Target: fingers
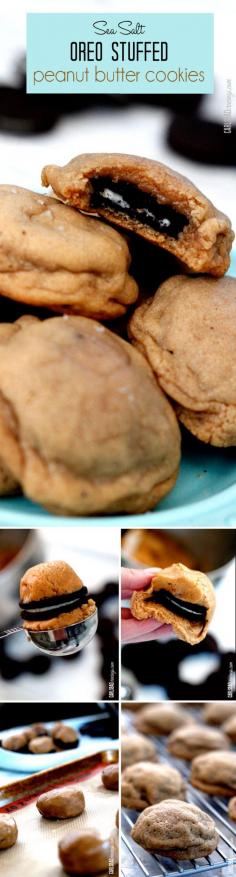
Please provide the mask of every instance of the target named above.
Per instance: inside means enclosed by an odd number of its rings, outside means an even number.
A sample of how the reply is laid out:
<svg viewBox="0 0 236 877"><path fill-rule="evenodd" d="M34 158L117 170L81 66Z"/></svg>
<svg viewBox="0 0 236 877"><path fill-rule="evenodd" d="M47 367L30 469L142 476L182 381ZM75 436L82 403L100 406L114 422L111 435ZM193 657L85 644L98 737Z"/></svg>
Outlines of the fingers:
<svg viewBox="0 0 236 877"><path fill-rule="evenodd" d="M158 568L149 568L144 570L136 569L130 569L122 568L121 573L121 595L123 599L129 598L135 590L142 590L149 587L152 579L154 575L158 570Z"/></svg>
<svg viewBox="0 0 236 877"><path fill-rule="evenodd" d="M170 625L166 625L161 622L157 622L156 619L148 619L141 622L134 619L129 611L125 609L122 612L122 621L121 625L122 641L123 643L135 643L149 641L153 639L158 639L169 638L172 634L172 629Z"/></svg>

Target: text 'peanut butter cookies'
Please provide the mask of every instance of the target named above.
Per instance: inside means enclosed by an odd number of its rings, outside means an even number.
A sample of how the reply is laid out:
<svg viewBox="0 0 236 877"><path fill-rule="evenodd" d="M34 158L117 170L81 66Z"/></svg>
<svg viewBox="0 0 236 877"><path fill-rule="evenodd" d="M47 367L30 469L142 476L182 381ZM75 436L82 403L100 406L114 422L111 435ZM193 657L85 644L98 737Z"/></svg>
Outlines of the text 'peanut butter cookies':
<svg viewBox="0 0 236 877"><path fill-rule="evenodd" d="M167 799L162 802L147 808L141 813L131 831L132 838L147 850L178 860L197 859L209 855L217 847L218 836L213 819L204 811L192 804L173 799Z"/></svg>
<svg viewBox="0 0 236 877"><path fill-rule="evenodd" d="M4 464L20 483L26 495L56 514L85 515L121 512L142 512L153 507L173 486L177 477L180 454L180 436L176 417L168 401L158 386L144 358L130 345L93 320L69 316L52 318L42 322L35 320L28 325L22 322L12 325L9 337L0 343L0 433L1 453Z"/></svg>
<svg viewBox="0 0 236 877"><path fill-rule="evenodd" d="M215 604L215 598L214 589L209 579L204 573L190 569L179 563L157 572L153 577L150 587L144 591L134 591L131 600L131 612L136 619L141 620L152 618L171 624L179 639L194 645L204 639L214 612Z"/></svg>
<svg viewBox="0 0 236 877"><path fill-rule="evenodd" d="M92 317L108 319L124 314L128 306L136 300L138 292L137 284L128 274L130 255L126 241L119 233L102 222L86 217L62 204L56 199L34 193L26 189L2 185L0 189L0 294L30 305L70 313L77 313Z"/></svg>
<svg viewBox="0 0 236 877"><path fill-rule="evenodd" d="M150 805L158 803L166 798L185 799L186 784L179 771L166 763L156 764L146 761L133 764L126 768L122 775L121 787L122 805L129 808L141 811Z"/></svg>
<svg viewBox="0 0 236 877"><path fill-rule="evenodd" d="M179 275L169 279L160 286L153 299L141 305L135 312L130 322L130 337L146 356L164 391L175 401L178 417L188 430L202 441L217 446L236 445L236 280L227 276L217 281L209 277L199 278L189 278Z"/></svg>
<svg viewBox="0 0 236 877"><path fill-rule="evenodd" d="M30 630L43 630L59 628L82 621L94 613L96 606L95 602L87 597L87 589L75 571L64 561L53 560L48 562L37 564L26 571L23 576L20 583L20 602L21 616L23 620L23 627Z"/></svg>
<svg viewBox="0 0 236 877"><path fill-rule="evenodd" d="M68 204L90 213L96 213L126 230L133 231L149 240L173 254L191 272L207 272L217 276L222 276L229 266L229 255L233 238L229 219L222 213L186 178L160 163L146 158L131 155L98 153L81 155L73 159L66 166L47 165L42 171L42 183L46 186L50 185L58 197Z"/></svg>

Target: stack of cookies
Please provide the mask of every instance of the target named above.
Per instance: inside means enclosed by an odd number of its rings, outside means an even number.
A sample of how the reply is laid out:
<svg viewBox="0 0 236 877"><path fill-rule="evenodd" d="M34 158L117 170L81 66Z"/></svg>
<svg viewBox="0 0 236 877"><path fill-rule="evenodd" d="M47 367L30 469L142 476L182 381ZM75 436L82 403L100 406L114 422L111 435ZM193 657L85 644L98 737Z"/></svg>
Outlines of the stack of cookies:
<svg viewBox="0 0 236 877"><path fill-rule="evenodd" d="M188 180L156 161L125 155L81 155L62 168L52 165L43 168L42 185L52 187L55 198L12 186L0 186L0 290L1 312L0 337L0 495L22 492L55 514L80 515L144 512L154 507L175 485L180 461L180 420L199 440L222 447L236 444L236 367L235 352L236 330L236 281L224 275L228 268L233 235L229 220Z"/></svg>

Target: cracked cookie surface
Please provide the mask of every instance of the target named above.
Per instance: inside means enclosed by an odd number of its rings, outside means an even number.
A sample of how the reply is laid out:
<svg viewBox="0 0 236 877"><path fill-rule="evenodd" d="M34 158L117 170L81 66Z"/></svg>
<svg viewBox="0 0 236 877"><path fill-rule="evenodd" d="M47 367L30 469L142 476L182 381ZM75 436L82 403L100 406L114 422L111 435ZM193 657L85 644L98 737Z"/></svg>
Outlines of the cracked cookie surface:
<svg viewBox="0 0 236 877"><path fill-rule="evenodd" d="M164 282L157 291L154 297L137 308L130 320L129 329L131 339L147 358L162 388L174 402L177 415L186 428L201 441L220 447L225 447L236 444L236 363L235 356L236 334L236 279L227 276L217 281L210 277L198 278L177 275Z"/></svg>
<svg viewBox="0 0 236 877"><path fill-rule="evenodd" d="M178 727L192 723L192 719L184 709L179 704L150 704L144 705L135 718L135 726L139 732L150 734L166 735Z"/></svg>
<svg viewBox="0 0 236 877"><path fill-rule="evenodd" d="M199 755L208 751L227 749L229 746L226 735L221 730L206 728L200 725L196 724L192 726L181 727L172 732L167 741L167 747L169 752L176 757L190 761Z"/></svg>
<svg viewBox="0 0 236 877"><path fill-rule="evenodd" d="M149 806L171 797L181 799L185 799L186 784L179 771L167 764L156 764L145 761L136 763L127 767L122 775L121 787L122 805L129 808L141 811Z"/></svg>
<svg viewBox="0 0 236 877"><path fill-rule="evenodd" d="M127 307L137 299L138 289L135 281L128 273L130 261L129 249L125 240L120 233L100 221L83 215L48 196L35 193L23 188L1 185L0 190L0 294L26 304L69 313L77 313L101 319L109 319L126 313Z"/></svg>
<svg viewBox="0 0 236 877"><path fill-rule="evenodd" d="M223 750L216 752L212 752L196 757L191 764L191 770L190 781L193 786L211 795L221 795L227 797L233 796L236 792L236 753Z"/></svg>
<svg viewBox="0 0 236 877"><path fill-rule="evenodd" d="M132 838L147 850L171 857L176 860L195 859L208 855L217 847L218 836L213 819L207 813L196 806L179 800L169 799L147 808L141 813L131 831Z"/></svg>
<svg viewBox="0 0 236 877"><path fill-rule="evenodd" d="M177 476L180 457L180 434L175 414L156 382L144 358L127 343L95 321L80 317L52 317L41 322L35 319L28 324L22 321L11 325L9 335L0 340L0 437L2 462L21 485L25 495L57 514L84 515L137 511L141 512L153 507L173 486Z"/></svg>
<svg viewBox="0 0 236 877"><path fill-rule="evenodd" d="M156 748L153 742L145 737L144 735L132 733L127 735L126 734L122 735L121 742L122 769L137 762L144 761L158 761L158 756L156 752Z"/></svg>

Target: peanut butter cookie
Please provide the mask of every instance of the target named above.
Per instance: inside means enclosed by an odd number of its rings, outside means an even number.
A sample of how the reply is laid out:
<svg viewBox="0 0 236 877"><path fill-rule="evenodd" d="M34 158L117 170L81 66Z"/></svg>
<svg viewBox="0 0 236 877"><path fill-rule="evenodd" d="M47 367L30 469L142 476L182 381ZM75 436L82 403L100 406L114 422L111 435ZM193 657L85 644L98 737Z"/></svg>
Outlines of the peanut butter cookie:
<svg viewBox="0 0 236 877"><path fill-rule="evenodd" d="M179 563L157 572L153 577L150 587L146 590L133 592L131 602L131 611L134 617L140 620L152 618L171 624L179 639L194 645L205 638L215 607L215 598L214 589L209 579L204 573L190 569Z"/></svg>
<svg viewBox="0 0 236 877"><path fill-rule="evenodd" d="M227 797L233 796L236 792L236 752L223 751L212 752L199 756L192 761L190 780L193 786L211 795L221 795Z"/></svg>
<svg viewBox="0 0 236 877"><path fill-rule="evenodd" d="M177 476L180 457L180 436L176 417L168 401L158 386L144 358L129 344L95 321L81 317L63 316L42 321L36 320L29 324L15 323L8 338L0 339L0 436L1 456L5 465L30 499L40 503L53 513L71 515L111 514L117 512L142 512L153 507L173 486Z"/></svg>
<svg viewBox="0 0 236 877"><path fill-rule="evenodd" d="M126 735L122 735L121 742L121 747L122 769L137 762L144 761L158 761L155 745L152 741L147 739L143 734L133 734Z"/></svg>
<svg viewBox="0 0 236 877"><path fill-rule="evenodd" d="M170 278L159 287L153 299L150 299L135 310L129 324L130 337L147 358L162 388L174 402L177 415L186 428L201 441L220 447L225 447L236 444L236 361L235 357L236 335L236 278L227 277L217 280L209 277L197 278L179 275Z"/></svg>
<svg viewBox="0 0 236 877"><path fill-rule="evenodd" d="M130 258L128 246L121 234L107 225L85 216L65 206L55 199L22 188L3 185L0 190L0 294L23 303L69 313L107 319L120 316L126 312L128 306L137 300L138 288L135 280L128 273Z"/></svg>
<svg viewBox="0 0 236 877"><path fill-rule="evenodd" d="M217 847L218 836L213 819L207 813L196 806L179 800L169 799L147 808L141 813L132 829L131 834L134 840L146 849L177 860L197 859L210 854Z"/></svg>
<svg viewBox="0 0 236 877"><path fill-rule="evenodd" d="M121 789L122 803L123 806L141 811L150 805L156 804L166 798L185 799L186 784L178 770L167 764L154 764L147 761L136 763L127 767L122 775Z"/></svg>
<svg viewBox="0 0 236 877"><path fill-rule="evenodd" d="M167 746L169 752L176 757L190 761L197 756L209 751L227 749L229 746L226 735L222 732L214 729L206 728L195 723L193 726L181 727L172 732L168 739Z"/></svg>
<svg viewBox="0 0 236 877"><path fill-rule="evenodd" d="M95 153L80 155L63 167L48 164L42 171L42 182L44 186L51 185L56 195L66 203L90 213L96 213L124 229L133 231L156 244L175 256L191 272L207 272L217 276L222 276L229 266L229 254L233 238L229 219L214 206L195 186L191 181L159 162L145 158L131 155Z"/></svg>

